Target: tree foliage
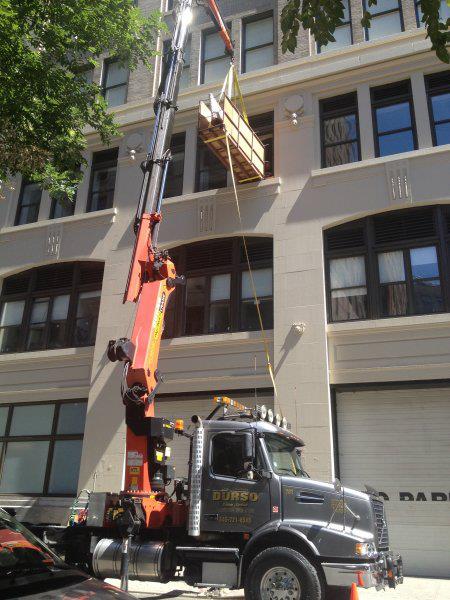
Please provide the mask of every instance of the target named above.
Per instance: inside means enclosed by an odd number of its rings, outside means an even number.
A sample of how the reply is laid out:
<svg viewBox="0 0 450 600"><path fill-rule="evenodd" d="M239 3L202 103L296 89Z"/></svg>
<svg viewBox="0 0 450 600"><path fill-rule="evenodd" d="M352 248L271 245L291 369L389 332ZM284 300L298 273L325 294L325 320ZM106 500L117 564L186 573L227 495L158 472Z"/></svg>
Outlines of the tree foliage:
<svg viewBox="0 0 450 600"><path fill-rule="evenodd" d="M310 30L318 44L325 45L331 41L335 41L333 34L337 26L339 26L344 16L344 4L342 0L288 0L283 8L281 18L282 42L282 52L294 52L297 46L297 41L300 27ZM441 21L439 13L441 4L440 0L421 0L420 4L423 16L422 20L433 49L440 60L446 63L450 62L447 45L450 41L450 18L445 22ZM371 13L369 8L377 4L377 0L368 0L368 10L363 12L362 25L370 28ZM450 0L446 1L450 6Z"/></svg>
<svg viewBox="0 0 450 600"><path fill-rule="evenodd" d="M72 196L79 178L79 165L83 163L82 152L85 147L85 129L88 125L99 134L103 143L107 144L118 130L97 85L86 80L86 70L96 67L105 54L116 56L121 63L134 70L140 61L150 68L150 60L154 53L156 35L164 27L158 12L145 17L131 0L0 0L0 181L20 171L27 178L38 182L52 194L63 193Z"/></svg>

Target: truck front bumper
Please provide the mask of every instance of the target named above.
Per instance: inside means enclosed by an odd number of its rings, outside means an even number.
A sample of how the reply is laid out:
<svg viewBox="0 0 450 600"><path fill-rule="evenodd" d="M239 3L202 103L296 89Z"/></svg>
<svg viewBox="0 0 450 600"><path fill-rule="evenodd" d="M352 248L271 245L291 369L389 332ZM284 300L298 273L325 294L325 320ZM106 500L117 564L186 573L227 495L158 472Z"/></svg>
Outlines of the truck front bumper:
<svg viewBox="0 0 450 600"><path fill-rule="evenodd" d="M395 588L398 584L403 583L403 565L401 556L388 552L380 552L378 558L373 562L359 563L322 563L325 577L328 586L345 587L349 587L355 582L359 587L368 588L374 587L378 590L388 587Z"/></svg>

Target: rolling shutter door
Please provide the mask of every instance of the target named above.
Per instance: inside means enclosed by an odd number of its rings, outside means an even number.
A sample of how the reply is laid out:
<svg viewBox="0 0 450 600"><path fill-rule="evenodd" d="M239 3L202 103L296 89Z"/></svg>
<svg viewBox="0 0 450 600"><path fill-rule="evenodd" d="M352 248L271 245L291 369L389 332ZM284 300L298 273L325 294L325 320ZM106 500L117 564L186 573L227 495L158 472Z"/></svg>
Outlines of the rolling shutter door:
<svg viewBox="0 0 450 600"><path fill-rule="evenodd" d="M450 388L407 388L398 390L358 391L337 393L337 430L341 481L348 486L363 490L366 483L387 495L386 509L390 533L390 544L392 549L400 552L404 557L406 575L441 577L448 577L450 564Z"/></svg>

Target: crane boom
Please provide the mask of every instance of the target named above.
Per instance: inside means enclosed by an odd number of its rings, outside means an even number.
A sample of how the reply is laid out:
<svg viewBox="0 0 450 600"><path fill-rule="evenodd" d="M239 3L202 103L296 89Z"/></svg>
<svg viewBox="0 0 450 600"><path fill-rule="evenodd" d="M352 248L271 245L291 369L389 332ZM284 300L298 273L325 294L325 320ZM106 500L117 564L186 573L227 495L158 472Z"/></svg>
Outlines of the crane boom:
<svg viewBox="0 0 450 600"><path fill-rule="evenodd" d="M158 370L159 351L167 303L176 286L184 284L184 277L179 277L167 251L160 251L157 245L165 183L171 158L170 145L178 95L179 83L183 65L183 55L186 44L193 0L180 0L176 12L175 25L169 53L164 63L161 81L154 105L155 119L153 133L146 157L142 164L143 179L134 224L136 237L123 301L138 303L131 336L110 341L108 347L108 356L111 361L121 360L124 364L122 387L122 398L126 408L126 460L124 493L148 497L151 493L163 491L169 467L154 458L158 451L158 436L155 432L161 433L161 420L156 420L154 414L154 398L161 380ZM215 0L207 0L205 5L217 27L228 54L233 55L233 44L226 26L221 16ZM145 522L150 526L148 517ZM157 509L152 505L153 513Z"/></svg>

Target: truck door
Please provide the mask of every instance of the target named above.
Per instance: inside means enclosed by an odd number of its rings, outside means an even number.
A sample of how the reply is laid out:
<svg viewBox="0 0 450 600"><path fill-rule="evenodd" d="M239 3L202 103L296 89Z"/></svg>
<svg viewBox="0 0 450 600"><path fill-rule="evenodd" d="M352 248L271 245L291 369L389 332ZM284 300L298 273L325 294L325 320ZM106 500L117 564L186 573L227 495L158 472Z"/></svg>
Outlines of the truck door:
<svg viewBox="0 0 450 600"><path fill-rule="evenodd" d="M211 432L206 441L205 456L205 466L203 478L201 521L201 531L243 532L252 531L270 520L270 491L269 480L265 478L248 479L244 461L245 444L244 433L232 431L223 431L219 432ZM256 468L260 467L257 462L263 460L259 446L259 439L256 439Z"/></svg>

